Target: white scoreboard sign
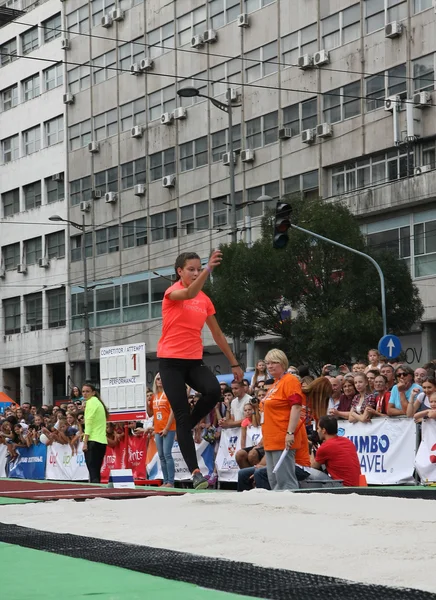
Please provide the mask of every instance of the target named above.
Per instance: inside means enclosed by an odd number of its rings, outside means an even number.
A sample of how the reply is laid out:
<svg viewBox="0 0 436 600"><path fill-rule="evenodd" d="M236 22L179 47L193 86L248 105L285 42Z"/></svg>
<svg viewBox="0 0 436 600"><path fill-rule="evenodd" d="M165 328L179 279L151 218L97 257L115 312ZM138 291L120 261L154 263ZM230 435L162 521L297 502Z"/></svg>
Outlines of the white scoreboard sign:
<svg viewBox="0 0 436 600"><path fill-rule="evenodd" d="M110 415L109 421L126 421L141 420L146 418L146 348L144 343L137 344L100 348L100 380L102 397L107 404Z"/></svg>

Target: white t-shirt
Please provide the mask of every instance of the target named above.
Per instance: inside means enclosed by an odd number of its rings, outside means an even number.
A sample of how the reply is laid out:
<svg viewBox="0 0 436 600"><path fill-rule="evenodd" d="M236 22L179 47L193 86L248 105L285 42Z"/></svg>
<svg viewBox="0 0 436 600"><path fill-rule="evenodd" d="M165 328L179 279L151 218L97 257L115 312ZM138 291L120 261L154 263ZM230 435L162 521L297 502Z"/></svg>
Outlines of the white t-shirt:
<svg viewBox="0 0 436 600"><path fill-rule="evenodd" d="M235 421L239 421L243 420L244 416L244 406L252 401L252 397L247 394L245 394L241 399L237 398L233 398L231 405L231 415Z"/></svg>

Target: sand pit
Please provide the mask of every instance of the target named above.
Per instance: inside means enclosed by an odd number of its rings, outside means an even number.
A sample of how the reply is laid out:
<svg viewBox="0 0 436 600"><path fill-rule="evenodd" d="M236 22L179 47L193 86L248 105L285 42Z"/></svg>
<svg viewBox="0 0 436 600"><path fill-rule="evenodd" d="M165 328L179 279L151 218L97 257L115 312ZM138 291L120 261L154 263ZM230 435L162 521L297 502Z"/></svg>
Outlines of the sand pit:
<svg viewBox="0 0 436 600"><path fill-rule="evenodd" d="M252 563L266 567L276 567L339 577L369 583L418 588L436 593L436 570L434 564L436 541L434 530L436 513L434 501L351 495L272 493L261 489L240 494L222 492L118 501L99 499L84 502L62 501L33 504L0 506L0 521L53 532L75 534L176 550Z"/></svg>

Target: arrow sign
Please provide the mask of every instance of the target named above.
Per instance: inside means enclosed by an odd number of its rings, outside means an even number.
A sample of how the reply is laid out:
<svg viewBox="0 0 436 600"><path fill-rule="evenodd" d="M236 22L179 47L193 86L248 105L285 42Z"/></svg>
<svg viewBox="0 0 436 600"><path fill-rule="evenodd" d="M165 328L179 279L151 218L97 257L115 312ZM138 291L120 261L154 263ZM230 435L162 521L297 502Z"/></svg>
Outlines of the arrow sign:
<svg viewBox="0 0 436 600"><path fill-rule="evenodd" d="M380 353L389 359L393 359L398 357L402 350L401 340L397 336L391 335L384 335L380 340L378 345L378 349Z"/></svg>

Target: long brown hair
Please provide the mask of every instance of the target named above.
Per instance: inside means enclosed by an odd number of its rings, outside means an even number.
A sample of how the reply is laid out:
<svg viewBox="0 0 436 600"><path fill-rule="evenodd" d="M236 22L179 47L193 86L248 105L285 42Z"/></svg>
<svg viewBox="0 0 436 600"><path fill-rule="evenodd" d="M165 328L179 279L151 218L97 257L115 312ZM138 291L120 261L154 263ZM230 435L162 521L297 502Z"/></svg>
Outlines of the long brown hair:
<svg viewBox="0 0 436 600"><path fill-rule="evenodd" d="M177 258L175 262L174 268L175 268L176 281L179 281L181 278L179 274L178 273L178 268L179 268L183 269L185 266L187 261L190 260L196 259L200 260L200 256L196 253L192 252L184 252L186 253L181 253Z"/></svg>
<svg viewBox="0 0 436 600"><path fill-rule="evenodd" d="M109 412L105 404L101 398L99 393L94 384L93 384L89 382L86 382L82 385L90 388L94 396L100 401L103 406L106 416L107 420L109 416Z"/></svg>
<svg viewBox="0 0 436 600"><path fill-rule="evenodd" d="M326 377L322 376L314 380L310 383L302 387L304 393L306 394L308 407L312 412L313 417L317 420L322 416L327 414L328 403L333 391L330 380Z"/></svg>

